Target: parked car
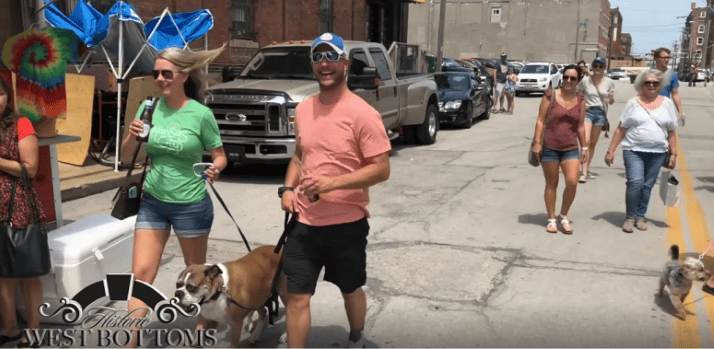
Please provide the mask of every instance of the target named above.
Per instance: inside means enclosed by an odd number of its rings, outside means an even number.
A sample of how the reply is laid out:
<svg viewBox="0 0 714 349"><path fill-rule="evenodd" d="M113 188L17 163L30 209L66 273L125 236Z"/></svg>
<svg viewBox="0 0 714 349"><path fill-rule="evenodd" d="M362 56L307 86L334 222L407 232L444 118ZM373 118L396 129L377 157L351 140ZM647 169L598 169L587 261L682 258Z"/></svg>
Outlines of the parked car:
<svg viewBox="0 0 714 349"><path fill-rule="evenodd" d="M292 157L296 146L294 117L296 105L319 92L319 86L312 70L309 54L310 42L290 42L267 45L259 50L236 79L230 82L209 87L204 102L214 113L229 162L258 163L288 163ZM416 74L398 77L388 51L379 43L356 41L345 41L345 51L351 62L348 71L348 88L380 112L387 135L396 137L400 128L407 143L431 144L435 142L439 126L437 85L430 74Z"/></svg>
<svg viewBox="0 0 714 349"><path fill-rule="evenodd" d="M473 59L463 59L459 61L474 68L481 81L485 81L490 89L493 89L493 75L491 71L482 65L480 61Z"/></svg>
<svg viewBox="0 0 714 349"><path fill-rule="evenodd" d="M705 70L703 69L697 69L696 72L695 81L699 82L700 81L705 81L707 78L707 74Z"/></svg>
<svg viewBox="0 0 714 349"><path fill-rule="evenodd" d="M437 85L439 100L439 122L444 123L457 124L464 128L471 128L474 118L478 117L486 120L490 117L491 101L491 94L487 84L478 77L466 72L444 72L434 74L434 79Z"/></svg>
<svg viewBox="0 0 714 349"><path fill-rule="evenodd" d="M559 72L562 75L564 69L566 65L567 64L555 64Z"/></svg>
<svg viewBox="0 0 714 349"><path fill-rule="evenodd" d="M443 58L442 67L442 71L450 71L469 72L474 73L473 69L469 67L464 66L463 64L451 58L445 58L447 57Z"/></svg>
<svg viewBox="0 0 714 349"><path fill-rule="evenodd" d="M607 74L607 76L614 80L624 79L627 77L626 73L623 69L619 68L612 68Z"/></svg>
<svg viewBox="0 0 714 349"><path fill-rule="evenodd" d="M551 88L558 88L561 84L562 76L554 63L546 62L536 62L525 65L518 77L516 85L516 94L528 94L531 92L543 92Z"/></svg>
<svg viewBox="0 0 714 349"><path fill-rule="evenodd" d="M520 73L520 70L526 65L520 61L512 60L508 60L509 63L514 66L514 69L516 74Z"/></svg>

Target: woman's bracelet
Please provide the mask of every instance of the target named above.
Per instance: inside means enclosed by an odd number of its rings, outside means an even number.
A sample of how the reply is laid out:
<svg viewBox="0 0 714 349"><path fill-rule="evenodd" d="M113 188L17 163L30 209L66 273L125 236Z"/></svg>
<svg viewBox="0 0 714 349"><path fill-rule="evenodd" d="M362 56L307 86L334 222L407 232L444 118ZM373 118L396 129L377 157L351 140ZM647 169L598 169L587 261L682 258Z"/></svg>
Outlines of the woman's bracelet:
<svg viewBox="0 0 714 349"><path fill-rule="evenodd" d="M581 147L581 150L587 150L590 148L586 147Z"/></svg>

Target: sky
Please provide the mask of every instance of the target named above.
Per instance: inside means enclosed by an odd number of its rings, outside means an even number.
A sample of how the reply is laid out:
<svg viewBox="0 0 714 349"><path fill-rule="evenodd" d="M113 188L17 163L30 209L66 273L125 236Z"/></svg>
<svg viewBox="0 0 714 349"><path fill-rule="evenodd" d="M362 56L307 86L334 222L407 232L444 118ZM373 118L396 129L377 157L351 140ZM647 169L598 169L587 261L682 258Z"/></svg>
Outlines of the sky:
<svg viewBox="0 0 714 349"><path fill-rule="evenodd" d="M672 48L675 41L681 40L681 34L686 18L691 11L691 3L695 1L698 7L706 6L706 0L609 0L612 7L618 7L623 17L623 32L631 34L634 45L631 52L636 54L645 53L662 46Z"/></svg>

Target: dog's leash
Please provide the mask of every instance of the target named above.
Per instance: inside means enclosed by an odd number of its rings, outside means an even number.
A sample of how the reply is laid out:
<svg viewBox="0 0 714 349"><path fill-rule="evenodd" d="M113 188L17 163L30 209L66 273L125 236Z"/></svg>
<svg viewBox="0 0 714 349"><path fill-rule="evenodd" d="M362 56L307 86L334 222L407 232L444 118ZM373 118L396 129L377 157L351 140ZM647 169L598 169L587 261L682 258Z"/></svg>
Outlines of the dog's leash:
<svg viewBox="0 0 714 349"><path fill-rule="evenodd" d="M712 241L712 242L706 250L699 256L699 260L701 261L703 259L707 252L711 250L714 245L714 241Z"/></svg>
<svg viewBox="0 0 714 349"><path fill-rule="evenodd" d="M209 184L216 197L219 201L223 207L238 229L239 232L248 251L251 252L251 249L247 240L241 229L227 207L223 200L214 187L210 182ZM195 175L199 177L205 181L209 178L207 176L204 172L207 165L209 167L213 165L212 163L197 163L193 165L193 171ZM197 167L203 167L205 168L198 173L197 174L196 170Z"/></svg>

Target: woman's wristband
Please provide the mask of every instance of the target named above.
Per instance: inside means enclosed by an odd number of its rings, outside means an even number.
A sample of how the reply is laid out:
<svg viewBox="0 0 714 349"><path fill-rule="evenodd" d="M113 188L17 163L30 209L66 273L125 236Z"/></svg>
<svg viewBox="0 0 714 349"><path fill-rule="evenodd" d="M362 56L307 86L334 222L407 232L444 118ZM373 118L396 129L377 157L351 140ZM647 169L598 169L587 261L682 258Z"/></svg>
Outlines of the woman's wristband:
<svg viewBox="0 0 714 349"><path fill-rule="evenodd" d="M582 147L581 150L587 150L590 148L586 147Z"/></svg>

